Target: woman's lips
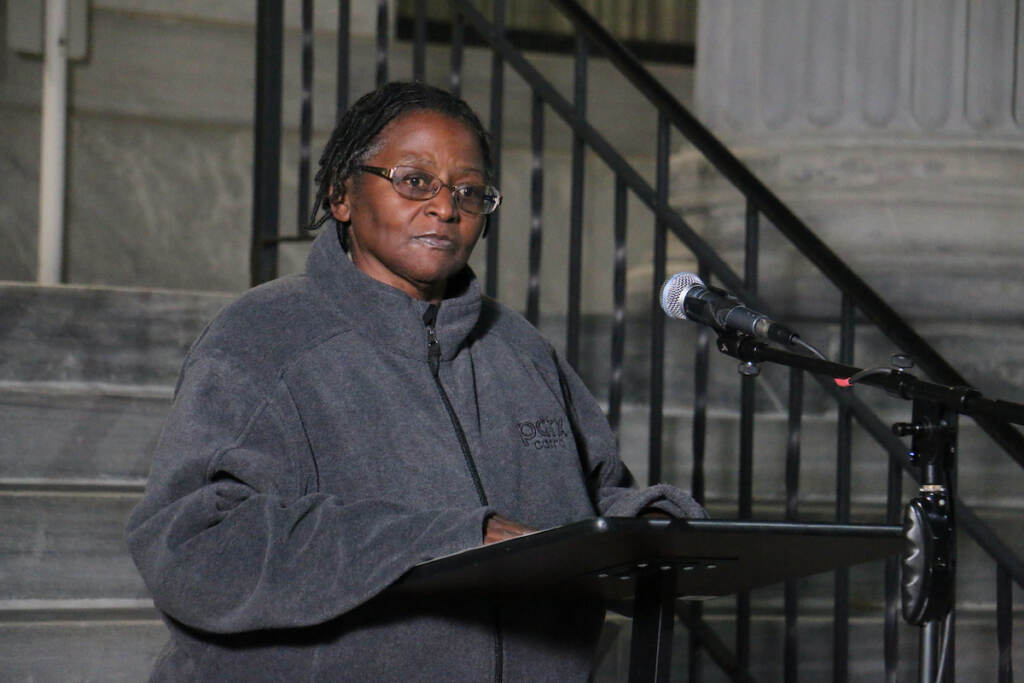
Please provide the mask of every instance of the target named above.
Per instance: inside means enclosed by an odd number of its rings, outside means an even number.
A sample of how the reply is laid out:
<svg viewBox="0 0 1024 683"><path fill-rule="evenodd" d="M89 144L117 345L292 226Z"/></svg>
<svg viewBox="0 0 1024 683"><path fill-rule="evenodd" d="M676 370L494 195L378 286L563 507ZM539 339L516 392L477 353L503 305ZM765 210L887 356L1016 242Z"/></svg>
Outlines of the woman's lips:
<svg viewBox="0 0 1024 683"><path fill-rule="evenodd" d="M444 235L432 233L416 236L415 240L420 243L431 248L449 250L453 248L453 243L452 239Z"/></svg>

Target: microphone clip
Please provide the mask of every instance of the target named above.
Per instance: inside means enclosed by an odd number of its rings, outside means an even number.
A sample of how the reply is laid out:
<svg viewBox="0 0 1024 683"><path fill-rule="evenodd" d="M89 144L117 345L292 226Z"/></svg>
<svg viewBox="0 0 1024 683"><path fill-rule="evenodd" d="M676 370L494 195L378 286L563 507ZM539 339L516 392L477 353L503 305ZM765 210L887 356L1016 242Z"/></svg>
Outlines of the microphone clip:
<svg viewBox="0 0 1024 683"><path fill-rule="evenodd" d="M758 377L761 373L760 360L756 360L760 351L767 346L750 335L732 330L719 332L716 343L717 349L722 353L740 360L737 366L737 372L744 377Z"/></svg>

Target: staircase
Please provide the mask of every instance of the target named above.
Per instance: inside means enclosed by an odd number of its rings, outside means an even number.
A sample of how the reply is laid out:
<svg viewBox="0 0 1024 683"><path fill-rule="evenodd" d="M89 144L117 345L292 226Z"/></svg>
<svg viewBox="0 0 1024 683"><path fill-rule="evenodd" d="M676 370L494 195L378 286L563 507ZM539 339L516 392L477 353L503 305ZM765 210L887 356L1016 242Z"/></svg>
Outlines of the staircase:
<svg viewBox="0 0 1024 683"><path fill-rule="evenodd" d="M43 287L0 282L0 517L3 521L0 549L0 678L6 681L144 681L167 635L124 545L122 530L128 514L141 495L149 467L149 457L167 411L183 353L204 324L230 297L223 295L164 291L76 287Z"/></svg>
<svg viewBox="0 0 1024 683"><path fill-rule="evenodd" d="M142 491L152 445L157 437L184 350L204 324L232 296L169 291L69 287L43 288L0 283L0 519L4 520L0 558L0 678L7 680L143 680L166 635L121 541L124 520ZM661 478L690 489L696 453L691 439L697 425L707 431L704 497L716 518L736 517L742 393L731 359L712 354L706 425L694 416L696 326L671 321L665 328ZM786 606L781 586L752 593L748 638L738 638L732 597L707 602L700 622L677 628L673 680L683 680L695 658L702 661L700 680L781 680L787 643ZM930 319L915 327L948 357L967 358L973 365L957 367L989 395L1020 401L1022 347L1019 310L1006 322L992 318L994 296L985 297L985 328L959 323L943 287L919 282L898 291L908 302L926 301ZM652 230L642 225L630 227L628 316L619 432L624 457L641 482L647 478L650 422L651 339L660 323L649 311ZM961 420L961 494L982 520L1020 555L1024 516L1022 471L969 420ZM997 572L990 557L961 533L956 636L957 680L997 680ZM564 181L548 194L540 326L562 348L570 320L563 297L569 235L558 231L570 209L571 135L548 107L547 177ZM841 347L840 295L803 261L798 283L781 283L769 275L802 257L764 240L759 294L788 308L772 309L835 358ZM753 517L779 520L785 516L788 375L766 366L754 394ZM673 156L673 206L704 236L726 224L735 227L716 248L737 272L744 268L744 200L727 181L706 182L712 167L689 152ZM809 521L835 519L837 409L822 388L808 381L805 386L798 518ZM875 681L884 678L882 565L856 567L850 573L849 681ZM833 678L834 577L829 573L800 582L796 635L800 680ZM889 454L862 431L852 431L851 519L877 522L885 518ZM510 78L507 108L518 108L505 124L505 177L522 199L530 195L526 173L530 160L529 83ZM614 312L583 313L579 330L579 369L596 394L610 406L608 385ZM611 273L613 174L589 157L587 201L596 195L598 234L586 233L587 272ZM642 136L616 126L615 100L641 101L617 86L592 93L595 125L631 158L658 133L650 107L643 101ZM625 680L629 621L612 616L606 630L598 681ZM230 245L211 235L192 269L202 273L234 258L230 288L243 278L237 226ZM506 253L526 251L530 215L526 200L503 208L502 243ZM884 364L896 349L875 327L858 320L856 357L860 365ZM527 275L521 253L502 273L500 296L513 306L525 301ZM916 679L918 632L899 622L899 680ZM373 40L353 40L353 93L371 87ZM1010 624L1017 634L1011 662L1023 668L1024 594L1008 579ZM478 81L465 94L479 111L487 111L488 54L466 52ZM573 88L569 58L531 60L565 92ZM698 269L690 245L672 240L668 255L672 271ZM906 405L879 394L871 403L884 422L907 419ZM986 292L1020 291L1014 263L987 280ZM428 79L443 82L448 51L430 46ZM212 111L244 118L249 110L241 96L224 98ZM393 48L392 77L408 77L410 45ZM296 270L301 262L301 245L286 245L281 270ZM591 59L591 81L608 83L609 62ZM161 258L172 271L160 277L193 278L174 258ZM748 672L735 666L738 643L747 643ZM598 287L584 290L584 312L608 307L586 300ZM329 78L320 70L317 91L330 91ZM701 635L699 655L689 648L691 632ZM699 228L707 214L719 220L705 233ZM901 500L910 499L915 487L904 479ZM637 164L648 171L656 164L649 153ZM229 26L244 47L250 34ZM195 225L209 227L205 207ZM291 207L293 185L282 189ZM227 31L211 22L203 31Z"/></svg>
<svg viewBox="0 0 1024 683"><path fill-rule="evenodd" d="M0 561L0 669L10 681L143 681L167 636L124 546L121 530L129 511L140 497L148 468L148 459L166 413L183 353L202 327L234 295L126 288L44 287L3 282L0 286L0 519L4 519ZM991 567L973 545L963 541L958 587L958 673L961 680L988 680L996 657ZM851 681L875 681L882 675L882 565L874 562L852 571ZM829 677L833 576L821 575L800 582L800 676ZM826 411L805 417L804 441L809 452L821 448L823 458L807 455L801 479L803 520L828 520L832 516L834 416ZM751 677L755 680L776 680L784 641L782 588L772 587L752 594ZM996 458L961 468L962 486L991 491L992 502L972 501L1001 536L1019 536L1024 508L1000 479ZM665 479L688 486L692 411L684 382L668 393L665 429ZM625 459L642 480L648 413L641 377L630 379L619 432ZM708 452L734 454L738 420L733 389L725 382L710 391L716 398L708 426ZM756 518L781 519L784 511L783 460L765 456L756 460ZM606 627L597 681L622 681L628 673L629 620L612 614ZM854 519L876 521L885 515L879 483L885 479L885 459L880 455L857 461L855 470L864 492L855 496ZM706 495L714 517L733 517L736 469L726 456L709 462ZM786 438L786 416L767 398L759 410L758 439L767 454L782 447ZM584 374L602 375L607 320L593 320L583 329ZM734 638L733 598L723 598L705 603L704 618L728 651ZM902 678L913 679L917 667L915 630L901 626ZM668 345L682 358L691 357L692 330L682 324L672 330ZM687 628L676 630L675 671L685 671L690 657ZM718 667L705 666L705 681L728 680ZM766 371L763 395L770 396L779 378ZM666 369L669 377L685 377L682 360ZM962 436L965 448L980 437L968 427ZM556 333L565 320L546 319L543 326ZM1014 625L1024 626L1018 611Z"/></svg>

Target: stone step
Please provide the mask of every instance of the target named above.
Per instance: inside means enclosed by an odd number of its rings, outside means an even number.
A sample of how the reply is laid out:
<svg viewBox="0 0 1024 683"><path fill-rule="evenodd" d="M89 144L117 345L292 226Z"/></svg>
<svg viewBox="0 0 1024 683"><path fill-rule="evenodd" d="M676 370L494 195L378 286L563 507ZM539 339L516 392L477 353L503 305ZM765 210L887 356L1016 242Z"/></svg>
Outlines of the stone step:
<svg viewBox="0 0 1024 683"><path fill-rule="evenodd" d="M173 385L185 351L204 326L235 294L71 286L46 287L0 282L0 293L6 305L0 309L0 340L6 352L0 360L0 380L101 383L138 386ZM975 386L989 397L1024 402L1024 335L1019 321L930 319L919 322L917 330ZM700 326L686 321L667 321L665 367L667 404L692 402L692 368L695 342ZM580 371L598 396L606 394L609 379L611 315L593 314L582 318ZM650 386L650 321L646 313L627 317L624 395L644 399ZM711 350L710 406L737 406L738 389L736 361ZM830 357L838 355L838 327L831 321L809 317L795 310L784 320ZM857 334L854 364L865 368L888 364L891 355L900 350L874 330L861 326ZM786 403L788 371L766 364L758 381L760 406L777 407ZM565 346L565 316L544 316L540 328L557 347ZM806 404L809 410L824 404L818 384L808 380ZM883 405L899 404L881 392L865 387L863 399ZM637 300L631 310L646 311L650 302Z"/></svg>
<svg viewBox="0 0 1024 683"><path fill-rule="evenodd" d="M0 284L0 342L6 351L0 359L0 448L5 461L3 479L138 479L148 468L145 458L156 435L185 350L207 321L234 295L128 289ZM690 423L686 406L693 404L692 373L693 346L698 326L680 321L669 321L666 360L666 472L676 481L689 466ZM756 458L758 494L778 495L782 480L782 450L786 442L783 414L788 397L788 373L782 368L765 366L756 384L758 418L756 435L759 451L775 454ZM1013 504L1024 487L1024 471L1004 471L998 451L963 419L962 489L967 499L979 495ZM808 496L830 495L833 442L829 425L835 407L814 381L806 381L803 490ZM625 369L624 452L640 479L645 479L643 451L646 447L645 403L648 389L649 344L629 343ZM709 453L736 453L735 414L739 401L735 361L713 352L711 358ZM608 391L607 317L585 317L582 373L599 398ZM855 479L866 482L866 495L876 495L886 467L873 446L858 447L872 455L856 460ZM1002 355L986 352L987 376L1002 375L1010 383L1024 367L1024 347L1018 364L1012 347ZM907 404L867 386L858 395L893 420L906 418ZM718 475L708 480L710 498L735 490L731 463L719 467L709 458ZM564 318L546 318L543 328L553 340L564 339ZM631 339L644 339L648 330L643 319L629 319ZM997 338L994 330L974 337Z"/></svg>
<svg viewBox="0 0 1024 683"><path fill-rule="evenodd" d="M0 282L0 294L6 304L0 309L0 343L6 351L0 359L0 381L125 386L159 391L174 385L184 353L206 323L237 295L180 291L68 286L51 287ZM1024 339L1019 322L930 320L921 323L919 331L962 372L969 381L989 397L1024 402ZM693 357L699 325L684 321L669 321L666 328L665 395L666 405L687 405L693 402ZM606 396L610 372L610 315L583 316L580 373L598 396ZM627 320L627 341L623 385L627 400L646 402L650 384L650 319L645 315L631 315ZM738 405L739 385L735 360L711 350L708 406L732 411ZM757 383L757 406L762 411L779 410L787 404L788 370L766 364ZM891 354L899 350L875 331L861 328L857 336L855 365L870 367L888 364ZM786 320L830 357L838 355L838 326L828 321L795 318ZM805 381L805 411L822 413L833 405L814 380ZM565 343L565 316L545 316L540 328L557 347ZM904 403L866 386L859 394L863 400L886 409L897 409ZM637 302L636 310L647 310L649 302Z"/></svg>
<svg viewBox="0 0 1024 683"><path fill-rule="evenodd" d="M169 388L151 392L97 393L82 387L57 389L40 383L0 384L0 457L5 465L0 476L0 489L100 488L139 491L148 472L151 454L169 407ZM964 421L961 428L959 494L968 504L1021 510L1024 505L1018 491L1024 490L1024 473L989 443L972 422ZM810 414L802 422L800 501L813 503L834 500L836 433L833 414ZM739 425L737 414L716 412L708 415L705 468L707 501L734 499L738 485L737 462ZM788 436L786 415L778 413L761 413L755 419L754 498L766 502L783 500L785 493L785 450ZM692 411L674 405L665 412L663 479L688 489L693 460L692 443ZM888 465L885 454L863 430L854 428L853 495L855 503L875 505L883 503ZM646 481L649 412L644 405L627 404L623 409L619 432L623 456L639 482ZM915 489L907 476L903 498L911 498Z"/></svg>
<svg viewBox="0 0 1024 683"><path fill-rule="evenodd" d="M958 493L966 503L987 508L1004 508L1023 511L1024 471L971 422L964 421L960 427ZM837 437L834 415L810 415L801 422L801 460L799 495L802 501L816 503L835 500ZM788 417L780 414L761 414L754 421L754 460L753 487L755 499L766 502L784 500ZM705 483L708 499L734 498L738 489L739 419L737 415L712 413L707 418L705 452ZM870 434L855 424L852 442L852 496L854 501L866 504L884 503L888 468L888 455ZM682 486L689 487L693 462L693 411L673 410L665 415L663 426L663 480ZM647 469L646 455L649 430L649 412L644 406L627 406L623 410L619 433L623 459L631 466L638 481L646 481ZM916 493L916 485L909 476L904 476L904 499Z"/></svg>
<svg viewBox="0 0 1024 683"><path fill-rule="evenodd" d="M144 393L102 393L81 387L58 389L38 383L27 383L14 387L0 382L0 457L4 464L0 480L0 488L58 486L86 488L99 486L141 489L149 470L151 455L170 404L170 388Z"/></svg>
<svg viewBox="0 0 1024 683"><path fill-rule="evenodd" d="M4 519L4 532L0 538L0 601L53 601L109 599L128 600L147 600L149 595L127 551L123 537L125 521L140 496L125 493L41 492L1 492L0 497L0 519ZM49 602L20 603L24 607L46 608Z"/></svg>
<svg viewBox="0 0 1024 683"><path fill-rule="evenodd" d="M234 295L174 291L70 286L45 287L0 282L0 297L5 303L0 309L0 344L4 350L0 360L0 380L13 383L42 382L60 389L68 387L115 391L127 386L134 391L167 392L175 383L185 352L203 327Z"/></svg>
<svg viewBox="0 0 1024 683"><path fill-rule="evenodd" d="M0 651L0 670L5 681L34 683L68 681L134 682L147 680L154 661L167 640L167 630L162 621L152 616L146 618L130 615L125 618L90 615L87 611L70 614L62 618L42 621L20 620L6 620L0 611L0 640L4 644Z"/></svg>
<svg viewBox="0 0 1024 683"><path fill-rule="evenodd" d="M0 545L0 609L49 610L71 601L146 601L149 596L127 552L123 537L124 522L139 496L124 493L46 492L0 492L0 518L5 519L5 529ZM995 568L990 558L961 533L959 544L958 577L958 598L966 605L991 607L994 603ZM851 598L859 605L879 605L883 595L883 563L879 561L850 568ZM803 597L812 603L831 600L831 575L824 574L801 580ZM986 519L996 532L1005 536L1020 525L1019 514L1013 512L990 513ZM802 512L801 521L827 521L828 511L822 505ZM882 515L879 509L858 509L854 521L881 521ZM755 511L756 519L780 519L779 510L760 506ZM726 520L735 514L723 506L711 506L713 517ZM769 609L774 598L769 590L754 601Z"/></svg>
<svg viewBox="0 0 1024 683"><path fill-rule="evenodd" d="M32 509L30 517L22 517L22 560L33 553L38 536L53 539L82 531L83 520L93 520L85 527L120 531L128 510L144 484L152 445L161 427L167 398L22 391L0 393L0 452L6 465L0 483L3 501L16 515ZM967 430L962 441L961 496L1019 554L1024 536L1024 518L1014 466L1004 467L997 451L969 445L978 435ZM801 518L807 521L832 520L835 483L834 427L826 416L805 419L800 494ZM754 487L758 519L781 519L784 496L786 420L784 416L758 416L755 433L761 447L755 458ZM737 479L735 458L738 429L736 416L711 414L708 427L708 460L706 464L706 499L717 517L734 516ZM856 429L852 512L860 521L880 522L884 517L884 490L887 465L882 451ZM674 413L666 421L665 480L689 489L692 420L689 414ZM633 406L626 410L620 432L625 458L641 482L646 480L646 409ZM905 478L903 502L916 495L914 486ZM75 597L116 596L120 593L87 593ZM59 562L56 566L72 566L82 558ZM129 562L127 576L135 578ZM64 545L50 552L64 552ZM984 575L984 586L992 579Z"/></svg>
<svg viewBox="0 0 1024 683"><path fill-rule="evenodd" d="M157 619L136 617L82 619L80 614L52 620L4 620L0 611L0 638L6 646L0 651L0 668L8 681L144 681L167 637L166 627ZM991 615L960 612L957 619L956 656L956 680L973 681L994 680L998 652L994 620ZM797 626L800 680L828 680L832 678L832 621L829 614L802 615ZM850 682L873 682L884 678L883 624L879 617L854 617L850 624ZM756 681L773 681L782 679L784 643L784 624L780 616L754 613L751 622L751 673ZM615 683L628 679L630 620L611 614L606 622L595 680L600 683ZM902 623L899 628L900 680L917 679L918 629ZM678 621L674 631L671 681L687 680L689 630ZM732 618L706 609L705 622L730 650L734 649L734 627ZM704 652L700 657L703 681L714 682L729 680ZM1018 671L1024 664L1024 647L1013 650L1013 666ZM1017 633L1024 624L1019 612L1013 623Z"/></svg>
<svg viewBox="0 0 1024 683"><path fill-rule="evenodd" d="M995 681L998 656L995 619L991 614L962 611L957 616L955 681ZM833 639L831 614L820 613L800 616L797 624L798 678L803 681L834 680L832 667ZM849 680L853 683L872 683L885 679L883 622L881 617L856 616L849 621ZM754 613L750 625L750 674L755 681L781 681L784 677L785 625L781 616ZM604 636L608 640L594 680L599 683L612 683L628 680L630 622L623 617L611 617L606 624ZM900 621L899 631L899 657L898 680L917 680L919 630ZM673 636L673 651L670 681L687 681L689 631L677 621ZM732 616L711 612L705 616L705 622L730 652L735 652L735 628ZM705 651L698 656L701 663L701 681L708 683L723 683L730 680ZM1013 651L1014 669L1019 670L1024 661L1024 648L1016 647ZM1024 615L1018 609L1014 621L1015 633L1024 623Z"/></svg>

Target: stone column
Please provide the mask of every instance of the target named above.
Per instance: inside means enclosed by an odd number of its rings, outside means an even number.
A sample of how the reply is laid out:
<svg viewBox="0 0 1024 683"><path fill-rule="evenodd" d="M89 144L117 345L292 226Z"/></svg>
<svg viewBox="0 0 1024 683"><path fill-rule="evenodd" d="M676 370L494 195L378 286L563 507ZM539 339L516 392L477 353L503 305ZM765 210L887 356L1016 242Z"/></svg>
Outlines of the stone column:
<svg viewBox="0 0 1024 683"><path fill-rule="evenodd" d="M1024 5L1011 0L716 0L699 5L695 97L697 113L791 208L904 316L935 332L932 341L949 356L970 356L976 372L1002 395L1024 399L1024 349L1020 342L984 359L976 352L1004 320L1024 320L1024 47ZM691 151L685 149L675 156L674 200L710 241L727 253L738 272L742 272L743 202L735 191ZM836 315L839 299L766 227L761 269L778 310L790 315ZM681 270L693 261L680 246L672 256ZM971 329L956 326L967 319Z"/></svg>
<svg viewBox="0 0 1024 683"><path fill-rule="evenodd" d="M865 0L722 0L701 3L698 28L697 95L699 113L712 127L749 132L884 133L939 138L990 138L1004 136L1020 140L1024 123L1024 71L1014 67L1024 56L1019 27L1024 21L1014 0Z"/></svg>

